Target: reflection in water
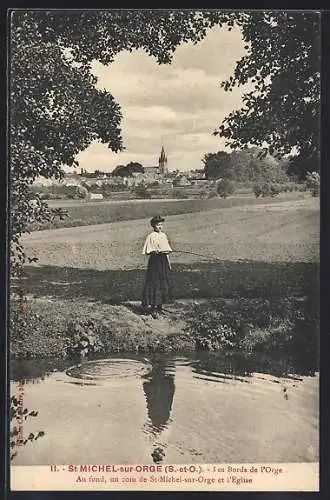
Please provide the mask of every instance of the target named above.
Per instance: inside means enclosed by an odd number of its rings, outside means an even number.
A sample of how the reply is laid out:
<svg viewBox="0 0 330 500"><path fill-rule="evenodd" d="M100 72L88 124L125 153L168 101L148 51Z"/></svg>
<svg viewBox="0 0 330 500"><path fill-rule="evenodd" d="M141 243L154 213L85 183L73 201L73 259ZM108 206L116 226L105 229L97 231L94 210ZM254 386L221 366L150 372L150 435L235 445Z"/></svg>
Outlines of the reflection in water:
<svg viewBox="0 0 330 500"><path fill-rule="evenodd" d="M234 376L229 376L212 372L204 371L197 368L192 370L192 374L194 379L198 379L202 380L215 382L224 384L234 380L237 381L245 383L249 383L249 380L244 379Z"/></svg>
<svg viewBox="0 0 330 500"><path fill-rule="evenodd" d="M175 389L174 379L175 369L175 365L174 361L166 360L159 358L152 361L152 369L145 377L146 379L143 383L143 388L147 403L148 416L150 420L150 431L154 434L160 433L166 426L169 420L172 406Z"/></svg>
<svg viewBox="0 0 330 500"><path fill-rule="evenodd" d="M279 377L285 376L289 373L300 373L314 375L315 371L308 368L302 369L297 360L293 359L288 353L281 351L271 353L265 352L248 353L243 351L234 351L232 352L198 352L198 358L195 364L195 368L198 373L202 374L214 372L229 375L231 379L234 375L235 380L239 380L237 376L249 376L255 373L267 373Z"/></svg>
<svg viewBox="0 0 330 500"><path fill-rule="evenodd" d="M174 377L175 373L175 364L173 360L163 359L161 357L152 359L152 370L143 378L147 379L143 383L143 389L145 394L147 405L147 410L149 421L145 425L145 431L153 436L154 439L160 440L160 436L169 424L175 389ZM165 457L164 442L153 448L151 455L155 463L162 461Z"/></svg>
<svg viewBox="0 0 330 500"><path fill-rule="evenodd" d="M203 351L186 353L185 358L189 363L193 363L196 369L203 377L206 372L211 372L245 377L257 372L271 374L279 377L294 373L298 375L309 375L313 376L318 369L318 363L313 351L308 345L296 345L290 349L285 346L273 346L266 351L260 350L253 352L247 352L239 349L226 352L215 352ZM62 359L51 358L47 359L14 359L10 361L10 380L15 381L23 380L34 383L44 379L56 371L61 372L75 364L79 363L80 359ZM154 360L155 378L157 369L161 378L161 370L165 370L168 379L170 367L169 362L161 361L161 353ZM119 353L111 353L105 358L113 359L126 357L145 363L145 358L142 354L138 355ZM96 369L102 366L102 372L107 366L100 363L94 367ZM99 360L99 355L89 359ZM173 352L172 359L177 357ZM94 379L97 373L92 373ZM161 363L163 363L163 368L161 369Z"/></svg>
<svg viewBox="0 0 330 500"><path fill-rule="evenodd" d="M293 371L279 378L274 375L272 369L269 374L247 369L247 365L218 353L170 354L159 354L148 359L128 354L124 360L122 355L80 363L46 377L45 381L28 387L28 406L39 411L38 418L26 432L43 429L45 437L26 450L22 446L15 461L18 465L33 465L42 463L46 455L54 464L61 460L71 463L86 455L92 464L111 459L115 463L130 463L132 455L141 463L161 463L224 463L253 461L262 462L272 457L272 461L315 461L317 454L317 379L301 377ZM62 444L65 439L70 441L64 458ZM33 373L26 363L24 374ZM269 443L269 450L262 446L263 441ZM12 395L17 391L15 382L12 386ZM61 426L57 422L57 414L61 414ZM42 375L41 369L35 369L38 376Z"/></svg>

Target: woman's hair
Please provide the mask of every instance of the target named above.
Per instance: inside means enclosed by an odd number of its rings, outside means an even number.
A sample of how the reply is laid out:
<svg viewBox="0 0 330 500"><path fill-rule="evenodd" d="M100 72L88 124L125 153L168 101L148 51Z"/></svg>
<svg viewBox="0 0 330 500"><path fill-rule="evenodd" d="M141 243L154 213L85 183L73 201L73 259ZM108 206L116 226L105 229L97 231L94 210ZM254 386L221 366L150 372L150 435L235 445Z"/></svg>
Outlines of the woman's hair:
<svg viewBox="0 0 330 500"><path fill-rule="evenodd" d="M154 227L158 224L164 222L165 219L163 217L159 216L154 216L156 217L153 217L150 221L151 226Z"/></svg>

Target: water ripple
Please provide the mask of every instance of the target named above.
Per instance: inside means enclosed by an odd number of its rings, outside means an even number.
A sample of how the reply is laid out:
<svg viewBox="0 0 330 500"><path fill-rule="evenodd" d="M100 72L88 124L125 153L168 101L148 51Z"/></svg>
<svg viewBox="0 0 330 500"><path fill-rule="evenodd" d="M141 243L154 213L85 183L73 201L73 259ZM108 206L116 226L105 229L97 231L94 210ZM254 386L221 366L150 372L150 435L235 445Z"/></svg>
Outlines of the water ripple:
<svg viewBox="0 0 330 500"><path fill-rule="evenodd" d="M139 378L147 374L151 370L151 366L147 362L130 359L105 359L103 360L91 361L76 365L67 369L66 374L70 377L77 379L81 379L89 381L104 381L120 379L135 378Z"/></svg>

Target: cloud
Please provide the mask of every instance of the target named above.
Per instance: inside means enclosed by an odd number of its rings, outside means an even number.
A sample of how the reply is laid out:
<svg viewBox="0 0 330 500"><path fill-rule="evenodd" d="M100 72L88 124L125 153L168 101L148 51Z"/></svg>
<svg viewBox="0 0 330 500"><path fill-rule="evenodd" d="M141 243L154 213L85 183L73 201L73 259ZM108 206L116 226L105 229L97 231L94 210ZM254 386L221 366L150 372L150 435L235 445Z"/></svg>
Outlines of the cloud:
<svg viewBox="0 0 330 500"><path fill-rule="evenodd" d="M189 109L190 112L202 109L211 109L216 106L221 108L228 98L228 94L219 86L225 75L207 74L204 69L188 68L183 69L166 67L167 71L165 75L160 76L158 67L154 68L152 73L138 74L122 72L122 70L105 72L104 68L99 65L93 69L99 76L98 87L107 89L122 106L123 114L126 106L142 106L147 108L154 106L163 106L183 111ZM231 94L231 100L241 96L242 91L239 87Z"/></svg>
<svg viewBox="0 0 330 500"><path fill-rule="evenodd" d="M177 116L174 110L167 106L151 106L146 108L137 106L131 106L123 110L124 119L128 120L132 122L157 122L172 122L176 120Z"/></svg>
<svg viewBox="0 0 330 500"><path fill-rule="evenodd" d="M236 88L233 92L227 93L220 87L220 82L232 74L237 60L245 53L240 31L237 27L229 33L226 29L217 27L210 30L205 39L196 45L189 43L183 44L176 51L171 65L158 65L154 59L140 50L131 53L121 52L110 66L106 67L95 61L93 71L98 79L97 87L108 89L121 106L123 115L121 127L125 151L117 154L110 151L105 145L95 143L77 157L81 165L88 170L112 170L116 165L133 161L138 161L145 165L152 165L157 163L161 145L164 144L169 158L169 168L178 168L184 170L191 168L201 168L201 159L205 153L225 149L224 141L211 134L219 126L224 117L234 109L240 108L242 104L241 97L247 87Z"/></svg>

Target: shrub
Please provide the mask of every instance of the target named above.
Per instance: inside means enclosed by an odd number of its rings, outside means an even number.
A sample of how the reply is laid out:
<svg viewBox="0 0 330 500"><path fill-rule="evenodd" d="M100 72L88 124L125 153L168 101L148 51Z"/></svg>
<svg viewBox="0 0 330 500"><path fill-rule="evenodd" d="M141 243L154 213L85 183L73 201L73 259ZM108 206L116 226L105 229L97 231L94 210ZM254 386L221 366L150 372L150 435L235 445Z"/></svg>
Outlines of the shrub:
<svg viewBox="0 0 330 500"><path fill-rule="evenodd" d="M274 197L279 195L280 191L280 190L279 186L275 184L271 184L269 188L271 198L272 197Z"/></svg>
<svg viewBox="0 0 330 500"><path fill-rule="evenodd" d="M317 351L318 311L317 301L309 300L305 302L297 301L292 298L285 297L277 300L253 299L242 299L228 303L225 300L193 307L187 320L187 331L195 341L196 348L211 351L243 351L248 353L252 351L257 352L269 349L290 349L292 354L297 343L300 345L299 352L293 353L297 359L301 353L304 345L306 366L311 364L316 366L315 353Z"/></svg>
<svg viewBox="0 0 330 500"><path fill-rule="evenodd" d="M217 191L212 189L212 190L209 191L207 196L209 199L217 197L218 195Z"/></svg>
<svg viewBox="0 0 330 500"><path fill-rule="evenodd" d="M66 357L72 357L76 355L84 356L104 351L104 345L100 340L93 321L89 320L77 320L69 323L67 329L67 333L64 346L64 353Z"/></svg>
<svg viewBox="0 0 330 500"><path fill-rule="evenodd" d="M285 184L279 184L278 186L280 190L280 192L290 192L297 191L298 189L298 185L293 183L289 183Z"/></svg>
<svg viewBox="0 0 330 500"><path fill-rule="evenodd" d="M260 184L258 183L256 183L253 187L253 191L256 197L257 198L261 196L262 194L262 188Z"/></svg>
<svg viewBox="0 0 330 500"><path fill-rule="evenodd" d="M217 183L217 192L219 196L226 199L229 195L233 194L235 190L233 182L228 180L229 179L223 179Z"/></svg>
<svg viewBox="0 0 330 500"><path fill-rule="evenodd" d="M308 172L306 176L306 180L305 183L306 189L310 191L313 197L318 197L320 193L320 174L314 171L312 172Z"/></svg>
<svg viewBox="0 0 330 500"><path fill-rule="evenodd" d="M300 192L305 192L307 191L307 187L305 183L300 183L302 184L298 184L297 187L297 191Z"/></svg>
<svg viewBox="0 0 330 500"><path fill-rule="evenodd" d="M88 191L85 187L78 185L71 186L65 186L64 191L67 197L71 199L84 199L88 196Z"/></svg>
<svg viewBox="0 0 330 500"><path fill-rule="evenodd" d="M196 349L203 350L216 351L228 347L233 347L237 336L231 325L226 324L224 314L222 311L205 308L207 309L200 308L202 309L195 309L192 318L188 319L186 331L194 338Z"/></svg>
<svg viewBox="0 0 330 500"><path fill-rule="evenodd" d="M82 199L86 199L89 193L87 188L80 185L78 186L77 187L77 192L76 190L77 196L77 197Z"/></svg>
<svg viewBox="0 0 330 500"><path fill-rule="evenodd" d="M263 184L257 183L255 184L253 189L254 193L257 198L261 196L264 197L273 197L277 196L280 192L282 190L280 185L272 183L267 182L265 183L261 183Z"/></svg>

